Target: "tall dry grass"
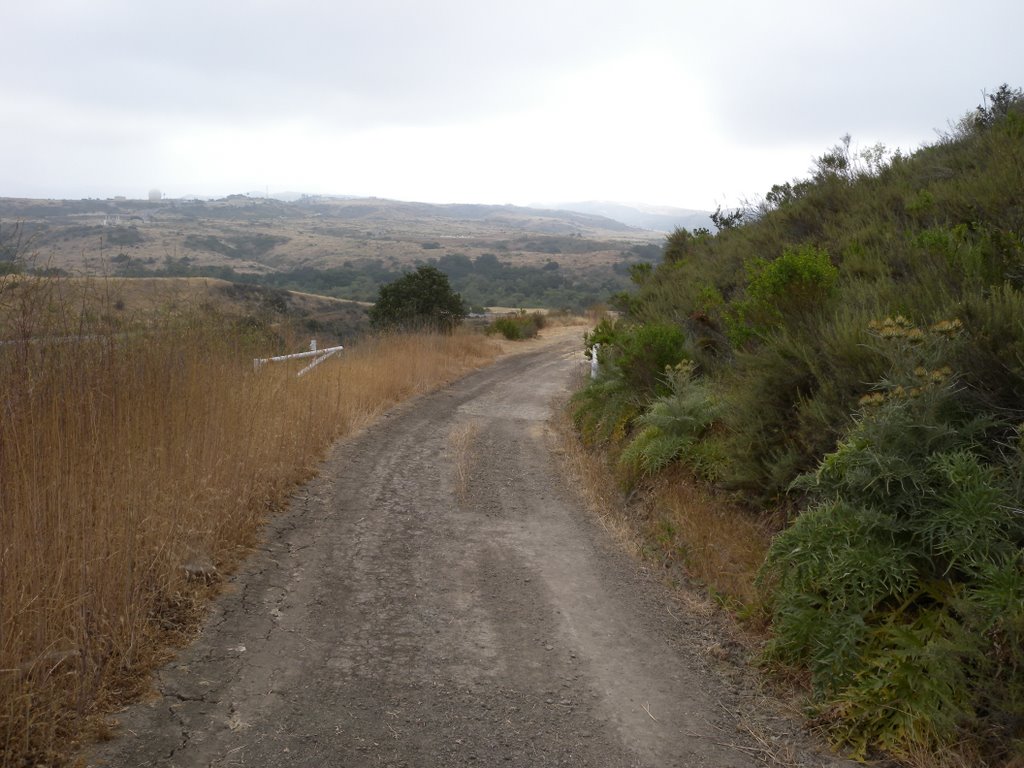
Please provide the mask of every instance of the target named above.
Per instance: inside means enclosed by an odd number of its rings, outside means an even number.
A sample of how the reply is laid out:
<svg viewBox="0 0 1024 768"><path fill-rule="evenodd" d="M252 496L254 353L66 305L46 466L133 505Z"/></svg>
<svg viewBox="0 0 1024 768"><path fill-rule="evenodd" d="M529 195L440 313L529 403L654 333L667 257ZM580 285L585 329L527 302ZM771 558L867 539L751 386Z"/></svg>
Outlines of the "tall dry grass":
<svg viewBox="0 0 1024 768"><path fill-rule="evenodd" d="M756 615L762 598L755 582L775 530L771 521L756 518L737 504L703 486L678 465L633 489L628 496L624 492L615 452L600 448L588 448L579 437L567 406L556 421L566 467L584 493L588 505L596 514L603 527L608 530L635 556L663 566L680 565L689 579L705 588L709 594L744 615Z"/></svg>
<svg viewBox="0 0 1024 768"><path fill-rule="evenodd" d="M93 299L67 298L51 282L20 279L18 288L0 282L0 317L5 318L5 336L20 341L0 345L0 766L59 764L102 711L140 690L141 675L161 658L160 647L194 622L196 601L256 540L262 520L283 503L289 490L312 473L332 440L364 426L396 402L433 388L493 358L494 346L481 336L391 336L360 343L300 379L294 374L306 361L253 370L252 357L269 353L266 335L200 312L168 316L160 333L112 333Z"/></svg>
<svg viewBox="0 0 1024 768"><path fill-rule="evenodd" d="M756 609L762 597L756 583L759 570L764 561L774 530L770 521L756 517L736 503L713 493L693 478L681 467L673 467L652 482L649 507L644 523L650 539L655 542L663 556L679 558L688 574L707 587L718 598L745 615Z"/></svg>

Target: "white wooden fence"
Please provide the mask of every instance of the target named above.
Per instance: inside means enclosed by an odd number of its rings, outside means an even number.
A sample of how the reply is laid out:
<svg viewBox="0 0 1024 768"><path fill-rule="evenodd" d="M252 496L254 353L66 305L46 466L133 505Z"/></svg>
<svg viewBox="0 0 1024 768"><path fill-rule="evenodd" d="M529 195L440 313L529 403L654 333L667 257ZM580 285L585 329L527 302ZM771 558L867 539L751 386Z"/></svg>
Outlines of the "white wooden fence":
<svg viewBox="0 0 1024 768"><path fill-rule="evenodd" d="M337 346L318 350L316 341L314 338L310 343L310 350L305 352L277 356L265 358L253 358L254 370L258 370L264 365L268 363L288 360L308 358L314 358L310 363L298 372L297 376L301 376L308 372L333 355L343 350L344 346Z"/></svg>
<svg viewBox="0 0 1024 768"><path fill-rule="evenodd" d="M310 350L305 352L262 358L253 358L254 370L258 370L267 363L295 359L314 358L310 363L298 372L297 376L302 376L333 355L345 349L342 345L317 350L317 341L313 338L310 342ZM75 343L94 340L120 339L139 334L117 333L119 334L98 334L65 336L35 337L23 339L0 339L0 347L46 344Z"/></svg>

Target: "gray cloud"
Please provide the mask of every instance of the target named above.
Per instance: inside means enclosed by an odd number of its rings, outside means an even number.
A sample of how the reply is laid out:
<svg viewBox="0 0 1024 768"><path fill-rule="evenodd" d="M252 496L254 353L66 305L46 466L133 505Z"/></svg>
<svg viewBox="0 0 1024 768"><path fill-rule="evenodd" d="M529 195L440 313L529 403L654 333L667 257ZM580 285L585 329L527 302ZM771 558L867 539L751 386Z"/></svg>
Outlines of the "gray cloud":
<svg viewBox="0 0 1024 768"><path fill-rule="evenodd" d="M504 5L475 2L398 3L321 3L315 2L209 3L192 1L158 5L107 2L80 6L64 14L23 14L13 20L18 33L6 57L34 62L22 70L15 86L24 92L47 91L65 103L117 109L128 102L136 110L170 115L193 114L213 117L252 118L309 113L327 116L348 127L383 121L436 121L515 107L530 100L533 84L563 67L605 57L632 44L621 9L610 3L577 4L526 2ZM51 55L39 56L33 52L42 40Z"/></svg>
<svg viewBox="0 0 1024 768"><path fill-rule="evenodd" d="M746 142L813 141L850 132L869 142L886 137L923 140L981 100L981 90L1024 79L1018 32L1024 25L1024 5L1008 1L965 3L954 0L906 1L870 0L852 5L803 1L759 4L731 3L736 14L703 19L712 31L689 59L704 68L703 77L714 84L711 100L723 126L735 140Z"/></svg>
<svg viewBox="0 0 1024 768"><path fill-rule="evenodd" d="M38 0L5 9L0 88L0 195L36 187L87 186L98 175L122 185L150 186L159 175L169 184L242 185L235 166L219 163L225 135L259 147L268 165L279 169L308 142L335 140L351 151L380 153L354 185L379 180L372 168L387 168L392 176L437 173L406 151L396 165L385 139L402 130L402 141L448 153L444 167L451 186L436 193L453 198L502 197L500 173L484 189L478 172L485 145L516 154L495 164L539 185L527 199L547 199L544 186L580 179L574 197L587 196L586 177L612 188L615 180L583 172L589 152L635 194L647 184L656 202L685 202L760 191L770 176L777 181L803 174L811 159L848 131L863 145L879 141L911 148L980 101L981 89L1024 82L1017 38L1024 25L1024 5L1006 0L974 2L865 0L853 6L798 0L698 3L675 0L519 0L360 1L262 0L150 4L117 0ZM490 143L464 133L476 123L495 133ZM167 152L186 143L189 157L177 162ZM460 137L465 147L441 145L446 134ZM630 62L627 76L616 78L619 62ZM178 165L190 168L188 181L176 178ZM195 156L209 159L204 179ZM735 189L746 169L750 187ZM307 156L302 178L315 175ZM794 152L806 160L793 168Z"/></svg>

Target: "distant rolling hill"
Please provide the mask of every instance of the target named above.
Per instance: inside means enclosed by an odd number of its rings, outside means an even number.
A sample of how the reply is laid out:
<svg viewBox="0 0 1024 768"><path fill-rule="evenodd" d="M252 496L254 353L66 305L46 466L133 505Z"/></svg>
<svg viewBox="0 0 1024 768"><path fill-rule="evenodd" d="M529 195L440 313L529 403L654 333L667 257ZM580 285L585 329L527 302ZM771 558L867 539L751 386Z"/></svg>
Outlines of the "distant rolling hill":
<svg viewBox="0 0 1024 768"><path fill-rule="evenodd" d="M229 266L237 271L258 274L303 266L330 267L363 259L383 259L409 265L429 255L424 251L453 248L473 258L483 253L497 253L516 262L555 259L567 267L608 263L633 245L661 241L658 231L645 231L599 214L509 206L462 204L441 205L380 199L304 196L293 202L239 195L216 200L39 200L0 198L0 222L6 230L16 225L45 264L73 272L91 272L107 261L153 266L184 258L192 265Z"/></svg>
<svg viewBox="0 0 1024 768"><path fill-rule="evenodd" d="M538 206L608 218L635 228L664 232L670 232L679 227L692 230L701 227L712 228L710 212L662 206L655 206L599 201L561 203Z"/></svg>
<svg viewBox="0 0 1024 768"><path fill-rule="evenodd" d="M450 204L442 205L371 198L352 198L304 195L294 202L242 194L214 200L44 200L0 198L0 272L33 271L74 276L102 274L123 277L214 277L233 282L306 291L347 299L373 301L379 288L419 264L433 264L446 272L467 301L475 305L584 307L604 300L627 287L633 263L659 261L664 233L640 229L598 214L503 205Z"/></svg>

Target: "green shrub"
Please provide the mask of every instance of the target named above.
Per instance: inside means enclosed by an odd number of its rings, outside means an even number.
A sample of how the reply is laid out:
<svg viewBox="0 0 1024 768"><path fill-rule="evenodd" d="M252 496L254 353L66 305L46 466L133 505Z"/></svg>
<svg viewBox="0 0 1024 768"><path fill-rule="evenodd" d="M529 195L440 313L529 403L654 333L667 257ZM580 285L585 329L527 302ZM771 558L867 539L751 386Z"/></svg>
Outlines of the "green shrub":
<svg viewBox="0 0 1024 768"><path fill-rule="evenodd" d="M1009 285L1004 286L970 294L964 298L961 308L964 324L971 328L970 343L962 345L957 352L956 367L962 371L965 384L986 401L985 406L995 411L1013 411L1024 401L1024 294L1019 288Z"/></svg>
<svg viewBox="0 0 1024 768"><path fill-rule="evenodd" d="M619 377L612 375L593 381L574 395L571 404L573 420L585 443L591 445L621 442L627 434L634 420L642 413L644 404Z"/></svg>
<svg viewBox="0 0 1024 768"><path fill-rule="evenodd" d="M499 333L505 338L511 340L521 340L535 337L544 326L546 321L544 314L539 312L527 313L522 309L517 314L495 319L487 328L487 334Z"/></svg>
<svg viewBox="0 0 1024 768"><path fill-rule="evenodd" d="M824 303L834 295L839 271L831 262L827 253L810 244L784 250L781 256L773 260L755 258L747 264L747 276L746 299L733 304L727 315L730 336L737 345L780 325L787 319L801 319L821 310Z"/></svg>
<svg viewBox="0 0 1024 768"><path fill-rule="evenodd" d="M592 351L595 344L600 344L607 349L613 346L620 335L619 330L620 326L617 320L609 317L603 317L592 330L584 336L585 350L586 357L590 359L592 355Z"/></svg>
<svg viewBox="0 0 1024 768"><path fill-rule="evenodd" d="M1024 590L1024 523L1011 479L1019 470L1020 444L1000 454L990 450L992 432L1007 433L1007 425L973 410L954 373L942 362L954 356L959 323L946 321L925 330L900 317L874 325L893 365L888 375L863 399L860 415L835 450L823 459L817 471L798 481L818 500L773 542L761 577L771 587L774 636L770 652L783 661L808 665L821 713L834 722L834 732L862 757L872 744L899 753L918 748L937 749L960 740L966 731L983 732L982 718L995 706L1016 714L1009 727L1018 729L1002 737L1021 738L1024 680L1019 662L1006 665L1004 643L1024 628L1024 603L1012 603Z"/></svg>
<svg viewBox="0 0 1024 768"><path fill-rule="evenodd" d="M610 360L626 384L643 397L668 394L670 390L665 371L672 368L688 357L686 336L679 327L666 324L646 324L638 326L630 326L620 331L610 350Z"/></svg>
<svg viewBox="0 0 1024 768"><path fill-rule="evenodd" d="M604 376L615 376L622 380L623 385L633 389L640 399L646 400L656 395L667 395L670 391L667 372L684 360L689 359L688 343L685 333L677 326L665 323L629 324L622 321L605 318L585 338L586 355L590 357L595 344L601 344L599 358L602 364L601 371Z"/></svg>
<svg viewBox="0 0 1024 768"><path fill-rule="evenodd" d="M437 267L422 265L415 270L392 282L380 287L377 300L369 312L370 321L376 328L387 329L430 328L440 330L450 330L461 322L466 313L464 304L459 294L453 291L447 278Z"/></svg>
<svg viewBox="0 0 1024 768"><path fill-rule="evenodd" d="M877 379L886 371L883 356L867 342L871 340L866 328L867 312L845 305L827 320L818 322L814 328L781 328L767 335L758 348L738 351L729 366L716 374L716 387L722 400L728 462L722 463L720 479L729 487L741 490L760 504L783 502L795 476L811 470L847 428L866 382Z"/></svg>

